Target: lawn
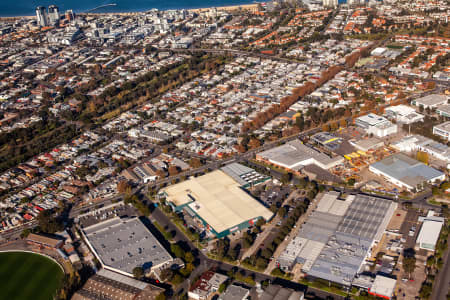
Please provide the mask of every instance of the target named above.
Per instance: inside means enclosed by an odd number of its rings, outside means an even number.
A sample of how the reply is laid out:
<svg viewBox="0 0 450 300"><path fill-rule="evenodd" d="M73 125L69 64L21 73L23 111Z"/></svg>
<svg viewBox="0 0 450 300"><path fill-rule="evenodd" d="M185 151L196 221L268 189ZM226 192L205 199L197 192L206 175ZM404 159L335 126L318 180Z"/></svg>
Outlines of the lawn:
<svg viewBox="0 0 450 300"><path fill-rule="evenodd" d="M51 300L59 286L63 277L63 273L60 267L54 262L48 258L37 254L18 252L10 252L6 253L0 253L0 300Z"/></svg>

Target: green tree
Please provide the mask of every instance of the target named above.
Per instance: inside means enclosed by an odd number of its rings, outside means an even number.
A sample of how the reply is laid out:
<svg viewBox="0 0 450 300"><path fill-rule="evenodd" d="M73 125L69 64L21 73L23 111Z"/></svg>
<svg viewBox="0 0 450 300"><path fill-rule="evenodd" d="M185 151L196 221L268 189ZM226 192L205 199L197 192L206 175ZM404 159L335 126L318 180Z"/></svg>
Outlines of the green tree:
<svg viewBox="0 0 450 300"><path fill-rule="evenodd" d="M169 268L165 269L164 268L161 272L160 277L162 281L171 281L174 275L174 272Z"/></svg>
<svg viewBox="0 0 450 300"><path fill-rule="evenodd" d="M186 255L185 256L184 258L187 263L193 263L195 259L194 254L193 256L192 252L188 252L184 254Z"/></svg>
<svg viewBox="0 0 450 300"><path fill-rule="evenodd" d="M427 299L431 296L432 290L432 285L429 283L425 282L422 286L419 293L421 299Z"/></svg>
<svg viewBox="0 0 450 300"><path fill-rule="evenodd" d="M350 186L354 186L356 182L356 181L354 178L350 178L347 182L348 185Z"/></svg>
<svg viewBox="0 0 450 300"><path fill-rule="evenodd" d="M189 161L189 165L193 168L195 169L201 167L203 165L200 159L196 158L191 158Z"/></svg>
<svg viewBox="0 0 450 300"><path fill-rule="evenodd" d="M285 276L285 272L283 271L279 268L276 268L272 270L271 274L274 276L281 277Z"/></svg>
<svg viewBox="0 0 450 300"><path fill-rule="evenodd" d="M144 275L144 271L142 267L138 266L134 268L133 267L132 273L133 271L133 276L138 279L141 279Z"/></svg>
<svg viewBox="0 0 450 300"><path fill-rule="evenodd" d="M183 249L177 244L172 244L171 247L171 251L176 257L184 259L185 255L185 253Z"/></svg>
<svg viewBox="0 0 450 300"><path fill-rule="evenodd" d="M281 207L278 212L280 217L283 218L287 215L287 211L286 207Z"/></svg>
<svg viewBox="0 0 450 300"><path fill-rule="evenodd" d="M24 229L20 235L20 236L22 239L28 237L28 236L31 232L31 230L27 228L25 229Z"/></svg>
<svg viewBox="0 0 450 300"><path fill-rule="evenodd" d="M223 284L220 284L218 291L219 293L223 293L225 290L227 286L226 283L221 283Z"/></svg>
<svg viewBox="0 0 450 300"><path fill-rule="evenodd" d="M281 178L281 182L285 184L288 184L292 179L292 173L287 172L289 173L284 173Z"/></svg>
<svg viewBox="0 0 450 300"><path fill-rule="evenodd" d="M57 218L55 218L50 210L45 210L41 212L40 212L37 218L40 230L46 233L54 233L58 231L61 231L64 227L64 226L61 220Z"/></svg>
<svg viewBox="0 0 450 300"><path fill-rule="evenodd" d="M407 272L409 276L409 278L411 278L411 274L414 272L416 265L416 259L414 256L410 256L408 257L404 257L402 264L404 270L406 274Z"/></svg>
<svg viewBox="0 0 450 300"><path fill-rule="evenodd" d="M184 278L179 274L175 274L171 281L174 285L176 285L181 284L184 280Z"/></svg>
<svg viewBox="0 0 450 300"><path fill-rule="evenodd" d="M182 274L185 278L189 277L189 276L195 268L195 266L191 263L187 263L185 267L180 270L181 276Z"/></svg>

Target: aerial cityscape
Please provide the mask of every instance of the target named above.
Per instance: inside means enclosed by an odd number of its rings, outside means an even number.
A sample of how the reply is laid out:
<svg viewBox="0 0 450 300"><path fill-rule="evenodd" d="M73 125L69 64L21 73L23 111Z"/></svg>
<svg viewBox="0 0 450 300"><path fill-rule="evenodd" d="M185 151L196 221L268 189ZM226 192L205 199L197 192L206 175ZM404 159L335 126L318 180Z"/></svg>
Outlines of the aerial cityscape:
<svg viewBox="0 0 450 300"><path fill-rule="evenodd" d="M132 2L123 1L94 3L83 1L0 3L0 199L0 300L131 300L154 299L239 300L450 299L450 251L448 247L450 209L450 1L438 0L285 0L269 2L238 1Z"/></svg>

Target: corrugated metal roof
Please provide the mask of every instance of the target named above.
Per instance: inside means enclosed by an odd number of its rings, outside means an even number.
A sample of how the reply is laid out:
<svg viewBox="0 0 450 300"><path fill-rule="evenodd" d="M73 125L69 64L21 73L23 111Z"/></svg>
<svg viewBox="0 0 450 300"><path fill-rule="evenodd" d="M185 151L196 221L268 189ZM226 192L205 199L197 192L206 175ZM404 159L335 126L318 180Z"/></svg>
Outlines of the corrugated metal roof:
<svg viewBox="0 0 450 300"><path fill-rule="evenodd" d="M434 179L443 175L444 173L428 166L401 153L397 153L371 165L371 167L387 175L412 187L416 187L417 185Z"/></svg>

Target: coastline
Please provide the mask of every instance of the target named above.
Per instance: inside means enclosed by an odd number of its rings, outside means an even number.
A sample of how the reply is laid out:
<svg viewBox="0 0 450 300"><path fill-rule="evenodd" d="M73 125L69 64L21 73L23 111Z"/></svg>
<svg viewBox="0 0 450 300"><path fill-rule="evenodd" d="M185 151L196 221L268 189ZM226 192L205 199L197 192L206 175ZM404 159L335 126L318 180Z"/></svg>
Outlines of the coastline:
<svg viewBox="0 0 450 300"><path fill-rule="evenodd" d="M261 2L256 3L236 5L215 6L199 8L189 8L185 10L192 12L203 12L215 8L219 11L229 11L227 12L238 10L243 10L256 11ZM130 16L140 14L152 9L145 9L147 10L137 11L110 12L96 13L77 13L83 15L121 15L125 16L128 15ZM24 15L20 16L0 16L0 20L3 21L7 20L28 19L35 18L35 15ZM170 9L160 10L161 11L165 11ZM183 9L182 7L177 10Z"/></svg>

